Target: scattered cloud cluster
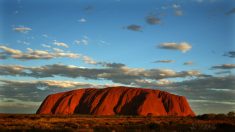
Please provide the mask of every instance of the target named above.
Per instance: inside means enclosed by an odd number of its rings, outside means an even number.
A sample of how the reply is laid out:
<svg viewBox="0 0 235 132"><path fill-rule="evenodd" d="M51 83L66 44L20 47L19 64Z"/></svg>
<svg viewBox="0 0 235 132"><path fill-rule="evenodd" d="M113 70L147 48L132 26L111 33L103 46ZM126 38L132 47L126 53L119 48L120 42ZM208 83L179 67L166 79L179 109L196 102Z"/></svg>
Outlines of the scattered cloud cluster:
<svg viewBox="0 0 235 132"><path fill-rule="evenodd" d="M65 52L64 50L57 48L52 48L51 46L43 44L42 46L47 48L51 48L52 51L42 50L34 50L28 47L26 52L24 52L20 50L10 48L6 46L0 45L0 50L1 50L4 52L0 52L0 59L15 58L13 59L24 60L30 60L45 59L62 58L62 57L69 58L74 58L74 59L78 58L82 60L86 63L88 64L92 64L94 65L98 64L95 60L88 56L80 54L69 52Z"/></svg>
<svg viewBox="0 0 235 132"><path fill-rule="evenodd" d="M182 10L182 6L181 5L177 3L174 3L172 4L160 6L162 7L159 9L165 10L169 10L167 9L173 10L173 14L174 13L173 15L177 16L181 16L184 15L184 11Z"/></svg>
<svg viewBox="0 0 235 132"><path fill-rule="evenodd" d="M223 64L221 65L213 66L212 69L235 69L235 64Z"/></svg>
<svg viewBox="0 0 235 132"><path fill-rule="evenodd" d="M182 42L178 44L174 42L171 42L167 43L163 43L157 46L162 49L176 50L179 50L183 52L187 52L187 51L191 50L192 46L188 43L186 42Z"/></svg>
<svg viewBox="0 0 235 132"><path fill-rule="evenodd" d="M210 77L206 77L200 78L189 80L184 81L175 83L174 85L177 86L181 86L188 87L192 89L192 88L195 89L202 89L202 87L204 87L209 88L215 90L213 89L217 89L219 90L223 89L227 90L225 89L235 90L234 88L235 84L235 76L216 77L212 77L214 76Z"/></svg>
<svg viewBox="0 0 235 132"><path fill-rule="evenodd" d="M229 56L227 57L235 58L235 51L230 51L226 53L225 52L224 56Z"/></svg>
<svg viewBox="0 0 235 132"><path fill-rule="evenodd" d="M83 88L100 87L104 87L99 85L86 83L81 82L69 81L63 81L47 80L43 80L35 81L37 80L25 81L5 80L0 80L1 85L0 86L0 91L4 96L6 98L12 98L24 101L35 101L33 102L42 101L48 94L52 93L65 91L79 88Z"/></svg>
<svg viewBox="0 0 235 132"><path fill-rule="evenodd" d="M22 26L18 26L20 27L14 27L13 30L17 32L23 33L27 33L32 30L31 28Z"/></svg>
<svg viewBox="0 0 235 132"><path fill-rule="evenodd" d="M235 76L225 76L223 77L213 77L199 78L191 80L188 80L180 82L175 83L171 85L172 89L173 90L178 93L178 94L187 96L190 99L199 99L201 96L202 98L201 99L211 100L211 101L215 100L226 101L234 102L235 98L234 93L235 95L234 85L235 87Z"/></svg>
<svg viewBox="0 0 235 132"><path fill-rule="evenodd" d="M182 10L180 5L176 4L173 4L172 7L174 11L174 15L177 16L182 16L183 14L183 10Z"/></svg>
<svg viewBox="0 0 235 132"><path fill-rule="evenodd" d="M149 79L156 80L170 78L175 78L182 77L180 78L191 77L196 77L201 75L202 74L198 71L194 70L188 71L183 71L177 72L173 70L169 69L152 69L134 68L130 68L124 65L125 64L113 63L103 63L103 65L107 67L101 68L85 68L72 65L65 65L59 64L47 65L36 67L28 67L17 65L0 65L0 75L21 76L26 76L38 78L52 77L59 76L67 77L72 78L76 78L81 77L87 79L92 79L99 80L101 79L110 80L115 83L119 83L128 85L131 84L137 80L144 79Z"/></svg>
<svg viewBox="0 0 235 132"><path fill-rule="evenodd" d="M81 55L79 54L68 52L51 52L43 50L34 50L28 47L26 52L24 52L20 50L14 49L1 45L0 46L0 50L4 51L2 52L0 52L0 59L15 58L13 59L25 60L42 59L48 59L64 57L71 58L80 58Z"/></svg>
<svg viewBox="0 0 235 132"><path fill-rule="evenodd" d="M143 80L139 79L141 80L137 80L131 84L132 86L149 88L156 88L161 89L159 88L167 86L173 83L172 81L165 79L156 80L146 79L141 79ZM162 89L165 90L167 89Z"/></svg>
<svg viewBox="0 0 235 132"><path fill-rule="evenodd" d="M156 14L155 16L156 12L153 12L145 18L145 21L150 25L154 25L161 24L162 22L162 20L157 16L161 16L160 15L156 16ZM175 17L176 16L182 16L184 13L181 7L181 5L177 4L171 4L173 5L162 6L162 9L173 9ZM142 26L134 24L132 24L125 27L125 28L132 31L143 31L143 30ZM163 15L162 13L161 15Z"/></svg>
<svg viewBox="0 0 235 132"><path fill-rule="evenodd" d="M4 83L6 85L11 85L9 84L16 86L22 86L22 84L31 85L35 85L34 87L40 90L44 90L50 88L50 87L63 88L73 89L74 88L84 88L95 87L99 87L98 85L94 85L87 83L72 81L65 81L49 80L44 80L34 81L36 80L30 81L23 81L7 80L0 80L0 82Z"/></svg>
<svg viewBox="0 0 235 132"><path fill-rule="evenodd" d="M88 45L89 43L88 37L87 36L83 36L83 38L81 39L75 40L74 43L78 45Z"/></svg>
<svg viewBox="0 0 235 132"><path fill-rule="evenodd" d="M235 88L234 90L235 82L235 76L231 76L217 77L199 77L194 79L181 81L182 82L172 82L168 80L164 80L160 82L159 82L152 80L140 80L136 82L135 81L135 86L149 88L155 88L159 89L183 96L186 96L192 107L193 107L194 111L200 111L204 113L206 112L210 112L209 110L218 108L218 104L228 108L228 110L234 109L235 99ZM201 105L210 105L207 108L209 107L208 111L201 111ZM222 110L218 110L218 112L220 111ZM162 85L160 85L161 83L162 82Z"/></svg>
<svg viewBox="0 0 235 132"><path fill-rule="evenodd" d="M153 15L150 15L145 18L145 19L148 24L153 25L161 24L161 19ZM141 25L133 24L126 26L125 28L129 30L134 31L140 32L144 30L143 29Z"/></svg>
<svg viewBox="0 0 235 132"><path fill-rule="evenodd" d="M150 88L155 88L170 92L176 94L187 97L191 105L196 112L202 107L198 107L198 103L202 105L210 105L211 108L215 108L218 107L218 104L222 105L230 110L234 108L235 100L234 93L235 95L234 85L235 87L235 76L225 76L223 77L208 77L198 78L190 80L187 80L179 82L173 82L167 79L151 80L153 79L137 79L130 84L133 86L143 87ZM11 104L19 101L23 101L21 106L25 105L25 100L30 102L35 103L39 106L41 104L36 102L42 101L48 94L51 94L57 92L61 92L79 88L98 87L98 88L105 87L104 85L100 85L81 82L66 81L44 80L21 81L9 80L0 80L1 85L0 86L0 92L2 95L0 98L2 102L1 105L4 103L10 102ZM106 64L115 67L122 67L121 64ZM20 68L16 67L15 71ZM72 68L76 66L68 66ZM9 105L5 107L10 107Z"/></svg>

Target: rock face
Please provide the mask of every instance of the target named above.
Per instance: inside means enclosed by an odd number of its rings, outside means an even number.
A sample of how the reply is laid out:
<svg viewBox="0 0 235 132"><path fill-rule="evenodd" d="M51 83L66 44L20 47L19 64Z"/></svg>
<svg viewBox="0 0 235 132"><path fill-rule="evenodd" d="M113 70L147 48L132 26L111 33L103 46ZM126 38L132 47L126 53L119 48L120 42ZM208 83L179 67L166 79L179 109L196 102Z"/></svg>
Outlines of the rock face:
<svg viewBox="0 0 235 132"><path fill-rule="evenodd" d="M98 89L93 88L81 89L48 95L43 102L37 112L37 114L81 114L104 115L144 115L165 116L169 115L180 116L195 116L194 112L193 112L188 103L185 97L172 94L162 91L150 89L137 88L121 87L108 87L110 88Z"/></svg>

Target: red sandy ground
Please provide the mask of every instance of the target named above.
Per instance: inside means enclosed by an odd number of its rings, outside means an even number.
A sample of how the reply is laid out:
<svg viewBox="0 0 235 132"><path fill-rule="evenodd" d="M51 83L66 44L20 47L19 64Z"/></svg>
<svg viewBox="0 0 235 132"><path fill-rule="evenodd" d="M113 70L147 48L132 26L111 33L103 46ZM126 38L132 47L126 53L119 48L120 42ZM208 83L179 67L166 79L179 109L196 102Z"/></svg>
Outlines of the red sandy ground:
<svg viewBox="0 0 235 132"><path fill-rule="evenodd" d="M89 131L94 132L92 131L111 132L124 132L131 131L129 132L153 131L151 132L158 131L165 131L169 132L176 131L186 132L191 131L196 131L194 132L202 131L235 132L235 117L221 116L211 119L195 117L182 117L166 116L162 117L142 116L99 116L77 115L27 115L5 114L0 114L0 132L9 131L33 131L31 132L40 131L69 131L73 132L80 131Z"/></svg>

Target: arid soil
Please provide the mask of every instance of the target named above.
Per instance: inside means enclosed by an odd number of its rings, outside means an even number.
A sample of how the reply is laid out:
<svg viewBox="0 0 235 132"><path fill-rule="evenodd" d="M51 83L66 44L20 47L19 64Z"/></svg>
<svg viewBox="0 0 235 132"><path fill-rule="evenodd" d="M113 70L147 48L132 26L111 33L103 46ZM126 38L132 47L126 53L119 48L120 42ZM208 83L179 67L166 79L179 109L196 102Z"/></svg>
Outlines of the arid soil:
<svg viewBox="0 0 235 132"><path fill-rule="evenodd" d="M0 114L0 132L9 131L31 131L35 132L40 131L68 131L91 132L95 131L106 132L128 132L126 131L135 132L148 131L152 132L173 131L189 132L208 131L216 131L235 132L235 120L234 116L230 117L226 115L207 115L192 117L182 117L166 116L162 117L158 116L112 116L101 116L79 115L38 115L30 114L32 115L18 114Z"/></svg>

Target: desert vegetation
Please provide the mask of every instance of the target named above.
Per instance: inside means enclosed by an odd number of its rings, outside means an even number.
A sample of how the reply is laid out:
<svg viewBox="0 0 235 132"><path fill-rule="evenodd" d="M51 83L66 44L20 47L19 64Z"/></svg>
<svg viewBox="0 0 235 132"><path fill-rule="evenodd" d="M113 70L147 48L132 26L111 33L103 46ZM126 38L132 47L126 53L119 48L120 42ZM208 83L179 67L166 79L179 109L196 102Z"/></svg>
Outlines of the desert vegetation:
<svg viewBox="0 0 235 132"><path fill-rule="evenodd" d="M188 131L192 132L201 131L225 131L227 132L235 130L235 116L234 112L230 112L227 114L207 114L199 115L195 117L186 117L164 116L154 116L150 115L146 116L124 116L120 115L114 116L103 116L81 115L46 115L24 114L0 114L0 132L9 131L62 131L66 131L70 132L77 131L90 131L105 132L103 131L112 132L121 132L134 131L138 132L143 131L159 132L164 131Z"/></svg>

